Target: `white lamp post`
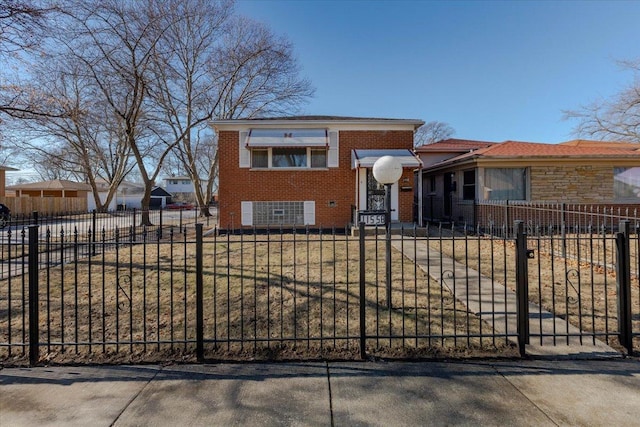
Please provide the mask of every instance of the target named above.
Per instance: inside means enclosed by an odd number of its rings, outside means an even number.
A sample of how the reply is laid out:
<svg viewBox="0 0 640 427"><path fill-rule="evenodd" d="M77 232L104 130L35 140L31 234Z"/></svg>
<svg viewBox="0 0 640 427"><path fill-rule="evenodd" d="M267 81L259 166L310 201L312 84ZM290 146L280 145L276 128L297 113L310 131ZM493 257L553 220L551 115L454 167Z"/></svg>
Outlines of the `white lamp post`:
<svg viewBox="0 0 640 427"><path fill-rule="evenodd" d="M385 185L385 200L386 222L386 250L385 254L386 270L386 292L388 309L392 309L391 286L391 235L390 231L391 223L391 186L399 180L402 175L403 170L400 161L392 156L382 156L374 163L372 171L375 179L381 184Z"/></svg>

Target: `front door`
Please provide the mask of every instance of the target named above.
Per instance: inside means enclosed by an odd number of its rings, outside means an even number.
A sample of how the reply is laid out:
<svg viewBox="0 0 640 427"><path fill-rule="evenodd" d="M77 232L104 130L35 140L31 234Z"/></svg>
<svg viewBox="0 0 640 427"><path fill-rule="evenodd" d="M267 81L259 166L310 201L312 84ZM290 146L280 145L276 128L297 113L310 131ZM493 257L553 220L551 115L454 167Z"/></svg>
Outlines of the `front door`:
<svg viewBox="0 0 640 427"><path fill-rule="evenodd" d="M367 194L366 203L366 210L371 211L385 211L385 190L384 186L376 181L374 177L371 169L366 169L367 176L366 187Z"/></svg>

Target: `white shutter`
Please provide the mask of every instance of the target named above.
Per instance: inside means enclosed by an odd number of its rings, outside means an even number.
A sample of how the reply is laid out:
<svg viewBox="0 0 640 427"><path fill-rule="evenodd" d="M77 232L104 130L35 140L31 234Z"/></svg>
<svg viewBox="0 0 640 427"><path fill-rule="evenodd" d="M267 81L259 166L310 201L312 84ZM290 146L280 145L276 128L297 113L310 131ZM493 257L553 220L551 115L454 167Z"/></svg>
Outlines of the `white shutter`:
<svg viewBox="0 0 640 427"><path fill-rule="evenodd" d="M241 201L241 225L246 226L252 226L253 224L253 211L252 202Z"/></svg>
<svg viewBox="0 0 640 427"><path fill-rule="evenodd" d="M315 225L315 201L304 201L304 225Z"/></svg>
<svg viewBox="0 0 640 427"><path fill-rule="evenodd" d="M250 151L246 147L246 143L248 132L239 132L239 168L249 168L251 164L251 160Z"/></svg>
<svg viewBox="0 0 640 427"><path fill-rule="evenodd" d="M338 137L338 131L329 131L329 138L328 163L328 167L338 167L339 160Z"/></svg>

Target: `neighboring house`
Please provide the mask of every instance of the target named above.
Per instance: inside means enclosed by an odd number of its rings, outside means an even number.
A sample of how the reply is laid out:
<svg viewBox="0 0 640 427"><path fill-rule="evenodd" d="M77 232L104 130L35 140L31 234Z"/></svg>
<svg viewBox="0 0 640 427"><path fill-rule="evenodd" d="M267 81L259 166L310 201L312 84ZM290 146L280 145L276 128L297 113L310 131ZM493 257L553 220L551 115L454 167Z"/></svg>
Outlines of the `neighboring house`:
<svg viewBox="0 0 640 427"><path fill-rule="evenodd" d="M110 206L110 211L114 203L118 210L135 209L141 209L142 205L142 200L144 193L144 185L139 183L126 182L122 182L118 188L115 199ZM155 209L162 208L171 203L172 195L164 189L160 187L154 187L151 192L150 208Z"/></svg>
<svg viewBox="0 0 640 427"><path fill-rule="evenodd" d="M0 165L0 197L5 197L6 195L6 189L5 191L6 183L6 179L5 172L8 171L15 171L19 170L11 167Z"/></svg>
<svg viewBox="0 0 640 427"><path fill-rule="evenodd" d="M500 143L479 143L474 147L464 147L465 153L451 152L451 157L433 162L427 160L433 150L433 157L440 156L442 151L438 143L422 147L418 151L424 163L429 165L420 172L422 187L418 203L422 208L422 221L476 221L482 217L482 210L477 208L477 204L505 201L516 201L602 205L640 206L640 146L631 144L594 141L571 141L561 144L549 144L508 141ZM442 146L452 144L450 140Z"/></svg>
<svg viewBox="0 0 640 427"><path fill-rule="evenodd" d="M196 202L195 186L190 177L186 176L173 176L164 178L164 189L173 196L174 201ZM206 192L206 179L201 179L203 194Z"/></svg>
<svg viewBox="0 0 640 427"><path fill-rule="evenodd" d="M8 186L6 190L11 190L15 192L15 197L13 203L12 212L25 214L35 211L46 213L87 212L87 201L91 191L91 187L88 184L56 179L55 180L27 183Z"/></svg>
<svg viewBox="0 0 640 427"><path fill-rule="evenodd" d="M15 191L16 197L39 197L41 198L48 197L71 198L86 199L87 195L92 189L88 184L65 180L56 179L55 180L27 183L19 184L7 187L7 189Z"/></svg>
<svg viewBox="0 0 640 427"><path fill-rule="evenodd" d="M423 163L423 169L427 169L432 165L469 152L495 144L495 142L457 139L452 138L440 141L435 143L423 145L415 149L416 154L418 155Z"/></svg>
<svg viewBox="0 0 640 427"><path fill-rule="evenodd" d="M141 202L144 192L144 185L142 184L122 181L119 186L107 209L109 211L131 209L141 209ZM150 204L152 208L162 208L171 202L172 195L160 187L154 187L152 191ZM109 184L104 180L97 180L96 185L100 200L104 202L108 194ZM93 195L90 194L88 201L88 210L91 211L97 208Z"/></svg>
<svg viewBox="0 0 640 427"><path fill-rule="evenodd" d="M373 178L372 165L380 156L389 155L400 157L404 170L399 182L392 186L391 197L392 221L410 222L413 218L413 173L422 164L412 151L414 131L424 123L418 120L361 118L323 116L300 116L279 118L213 121L219 140L219 226L224 228L282 226L345 227L354 223L354 218L358 211L383 209L384 190Z"/></svg>

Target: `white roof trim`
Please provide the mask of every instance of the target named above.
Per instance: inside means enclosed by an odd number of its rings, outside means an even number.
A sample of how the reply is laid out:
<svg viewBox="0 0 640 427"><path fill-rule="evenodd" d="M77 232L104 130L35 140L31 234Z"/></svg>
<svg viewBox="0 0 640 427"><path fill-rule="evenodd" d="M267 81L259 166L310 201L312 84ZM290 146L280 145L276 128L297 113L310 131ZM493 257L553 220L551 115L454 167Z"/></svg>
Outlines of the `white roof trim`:
<svg viewBox="0 0 640 427"><path fill-rule="evenodd" d="M403 168L417 168L422 166L422 161L411 150L407 149L357 149L352 151L352 168L371 168L375 162L381 157L389 155L398 159L402 165Z"/></svg>
<svg viewBox="0 0 640 427"><path fill-rule="evenodd" d="M329 145L327 129L316 129L252 129L249 133L246 140L246 147L251 148L284 147L320 147L325 148Z"/></svg>

